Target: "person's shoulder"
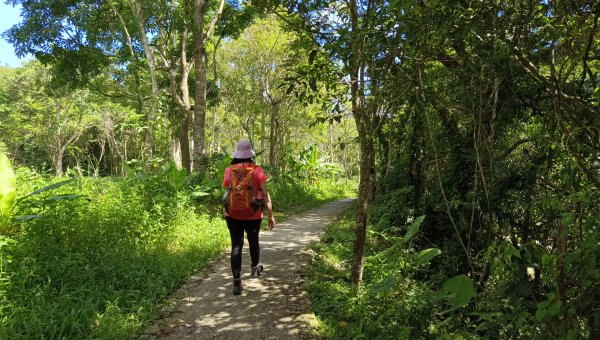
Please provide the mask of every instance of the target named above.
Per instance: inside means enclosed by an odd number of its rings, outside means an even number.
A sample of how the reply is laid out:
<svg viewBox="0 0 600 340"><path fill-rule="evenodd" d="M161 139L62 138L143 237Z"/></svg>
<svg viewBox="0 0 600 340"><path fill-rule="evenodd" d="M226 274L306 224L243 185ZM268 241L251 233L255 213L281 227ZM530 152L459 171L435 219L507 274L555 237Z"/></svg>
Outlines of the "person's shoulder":
<svg viewBox="0 0 600 340"><path fill-rule="evenodd" d="M255 166L254 170L255 174L262 176L266 176L266 172L265 172L264 168L263 168L259 165L255 165Z"/></svg>

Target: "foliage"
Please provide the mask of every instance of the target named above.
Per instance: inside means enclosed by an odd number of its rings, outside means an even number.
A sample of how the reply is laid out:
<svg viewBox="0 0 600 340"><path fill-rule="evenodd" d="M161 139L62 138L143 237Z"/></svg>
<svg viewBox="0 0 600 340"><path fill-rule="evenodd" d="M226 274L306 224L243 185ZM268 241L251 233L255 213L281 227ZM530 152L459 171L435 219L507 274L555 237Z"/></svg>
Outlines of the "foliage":
<svg viewBox="0 0 600 340"><path fill-rule="evenodd" d="M444 334L443 323L448 312L468 306L475 294L472 280L464 275L451 278L438 287L415 279L416 274L428 270L426 264L441 253L439 249L433 248L418 252L411 246L413 238L417 236L423 221L423 216L416 219L407 227L404 237L396 237L388 230L381 233L372 231L376 237L370 239L365 267L365 285L359 288L351 285L347 280L353 235L352 224L355 217L354 209L350 208L339 221L328 228L321 242L314 247L317 252L315 265L309 272L311 300L320 323L321 336L328 338L364 337L369 338L429 338ZM449 329L453 329L453 325L446 325Z"/></svg>
<svg viewBox="0 0 600 340"><path fill-rule="evenodd" d="M208 202L196 203L194 196L193 179L168 163L161 172L148 174L129 171L128 178L83 178L52 183L34 172L22 168L17 170L17 184L20 192L32 192L17 198L19 203L14 214L41 216L21 224L18 232L11 237L0 236L0 338L27 338L41 336L53 338L131 338L144 328L158 313L162 302L190 275L206 266L211 259L229 245L228 231L219 215L212 217L204 212ZM299 184L280 186L272 182L270 186L276 196L294 194L275 208L278 219L291 212L284 209L302 210L339 196L341 192L332 184L316 187ZM86 197L86 199L56 199L68 196ZM305 201L294 201L290 198L301 198Z"/></svg>
<svg viewBox="0 0 600 340"><path fill-rule="evenodd" d="M45 214L45 218L32 221L17 239L17 244L9 253L14 262L6 268L10 279L3 287L7 291L2 310L2 337L28 337L42 334L51 337L86 338L90 336L104 338L133 336L153 316L160 301L189 275L203 266L227 245L228 239L224 222L195 214L188 209L177 208L167 215L174 217L168 221L164 220L165 208L158 204L150 211L146 210L142 195L131 190L126 182L109 180L82 180L78 185L81 194L93 195L93 202L77 201L63 201Z"/></svg>
<svg viewBox="0 0 600 340"><path fill-rule="evenodd" d="M361 145L362 172L369 175L361 185L361 208L373 202L369 217L372 243L383 242L392 254L403 247L401 235L416 216L425 216L420 235L412 241L416 249L425 249L420 258L432 260L411 273L412 280L440 291L434 302L445 319L437 318L427 327L415 326L416 336L535 338L595 338L600 336L597 285L591 282L597 277L598 252L588 245L597 241L598 205L589 204L598 199L600 184L598 177L598 91L599 5L596 1L549 2L496 1L466 2L412 1L381 3L373 1L305 1L259 1L266 8L284 7L290 13L289 26L312 36L320 48L342 72L338 84L350 87L344 96L351 97ZM394 280L389 272L373 279L367 259L363 286L393 287ZM450 287L470 297L468 306L458 308L463 302L447 292ZM366 311L357 314L352 325L374 317ZM404 269L406 257L387 263ZM300 74L303 83L310 83L316 74ZM373 145L375 162L368 165L371 141ZM362 212L357 221L357 236L362 226ZM377 179L374 186L368 186L370 175ZM359 251L345 258L361 259ZM387 324L404 321L404 314ZM365 115L373 120L364 124Z"/></svg>
<svg viewBox="0 0 600 340"><path fill-rule="evenodd" d="M343 280L351 258L361 265L363 237L357 237L357 253L351 254L349 234L336 229L331 249L324 245L319 271L336 279L316 283L317 307L331 336L535 338L600 338L598 226L600 222L599 135L600 118L599 5L596 0L552 1L318 1L259 0L241 4L227 2L222 20L201 50L209 75L209 105L207 117L196 115L191 135L192 106L203 107L202 95L196 104L189 93L203 93L190 78L193 58L191 4L103 2L42 4L25 2L23 23L6 33L22 53L33 52L52 68L33 62L15 70L0 70L0 136L12 163L60 175L63 161L69 176L128 174L126 194L132 196L132 214L143 214L137 243L156 248L182 209L213 212L220 196L222 167L240 139L250 139L269 175L276 209L291 212L357 189L342 178L356 178L359 161L362 173L356 226L360 236L367 235L363 287L350 287ZM3 273L24 259L25 236L37 240L32 228L48 223L61 232L40 228L59 241L70 234L88 201L66 199L84 193L67 191L92 180L87 179L56 189L59 200L50 200L55 193L44 192L29 199L22 209L51 214L56 221L44 218L23 223L23 239L0 240ZM196 147L207 154L206 171L190 176L181 170L190 140L205 136L207 143ZM144 154L150 129L156 136L151 159ZM150 122L147 103L158 104L156 122ZM150 33L150 54L143 50L143 32ZM12 206L12 194L1 193L0 204ZM156 78L148 67L154 57L160 66ZM46 181L33 177L37 189L48 185ZM354 266L352 280L360 284L358 266ZM258 12L270 12L247 27ZM112 304L111 313L123 307ZM1 283L12 282L3 274Z"/></svg>
<svg viewBox="0 0 600 340"><path fill-rule="evenodd" d="M315 184L319 178L328 178L341 173L342 169L338 164L326 162L321 158L319 158L319 150L318 145L313 145L301 151L297 160L293 158L290 162L290 174L287 176L293 176L307 181L311 184Z"/></svg>
<svg viewBox="0 0 600 340"><path fill-rule="evenodd" d="M9 160L5 153L0 151L0 234L4 234L6 228L9 222L8 221L11 216L11 211L14 205L16 194L16 179Z"/></svg>

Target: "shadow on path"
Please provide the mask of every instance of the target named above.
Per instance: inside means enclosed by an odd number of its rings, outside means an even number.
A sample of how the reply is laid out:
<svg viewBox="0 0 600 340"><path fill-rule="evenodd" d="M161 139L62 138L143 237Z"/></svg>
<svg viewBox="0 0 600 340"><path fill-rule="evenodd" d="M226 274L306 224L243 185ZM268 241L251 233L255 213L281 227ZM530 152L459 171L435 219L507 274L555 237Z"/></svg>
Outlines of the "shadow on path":
<svg viewBox="0 0 600 340"><path fill-rule="evenodd" d="M145 331L143 337L163 339L299 339L314 338L311 331L314 324L314 318L304 288L305 280L301 276L302 268L308 265L310 258L308 246L319 239L324 229L333 219L339 213L351 203L353 199L345 199L326 204L318 208L291 217L272 231L261 231L260 239L261 251L261 261L266 269L260 278L250 278L248 245L244 246L242 269L242 279L244 290L241 296L232 295L232 280L228 256L223 256L205 271L193 277L173 295L171 306L164 311L159 319Z"/></svg>

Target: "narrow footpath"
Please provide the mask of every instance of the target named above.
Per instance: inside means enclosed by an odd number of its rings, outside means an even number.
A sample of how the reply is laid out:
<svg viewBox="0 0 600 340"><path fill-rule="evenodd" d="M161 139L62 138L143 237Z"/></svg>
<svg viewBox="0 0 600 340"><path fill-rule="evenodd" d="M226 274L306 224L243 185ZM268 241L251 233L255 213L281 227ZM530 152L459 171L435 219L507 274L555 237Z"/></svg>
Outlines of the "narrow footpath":
<svg viewBox="0 0 600 340"><path fill-rule="evenodd" d="M311 260L309 245L319 239L325 227L344 209L351 203L353 199L345 199L326 204L320 207L291 217L271 231L262 230L260 235L261 253L261 261L264 265L264 271L259 278L250 278L250 263L247 242L244 246L242 269L242 282L244 290L240 296L232 295L232 279L228 256L222 256L203 272L193 277L173 295L171 305L165 308L159 319L146 330L142 338L151 339L306 339L315 338L314 331L315 321L305 289L307 283L301 273Z"/></svg>

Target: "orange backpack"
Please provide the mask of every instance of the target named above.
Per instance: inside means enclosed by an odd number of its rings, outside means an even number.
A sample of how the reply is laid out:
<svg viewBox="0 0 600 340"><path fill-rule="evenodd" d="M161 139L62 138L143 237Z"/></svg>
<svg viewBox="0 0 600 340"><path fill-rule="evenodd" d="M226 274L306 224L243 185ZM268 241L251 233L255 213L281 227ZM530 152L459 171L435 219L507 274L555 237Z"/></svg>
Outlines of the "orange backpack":
<svg viewBox="0 0 600 340"><path fill-rule="evenodd" d="M257 191L254 180L254 172L257 165L251 164L245 164L240 167L236 165L230 166L230 184L228 190L227 205L227 211L230 216L235 219L243 219L248 218L255 214L260 206L257 203L256 197Z"/></svg>

